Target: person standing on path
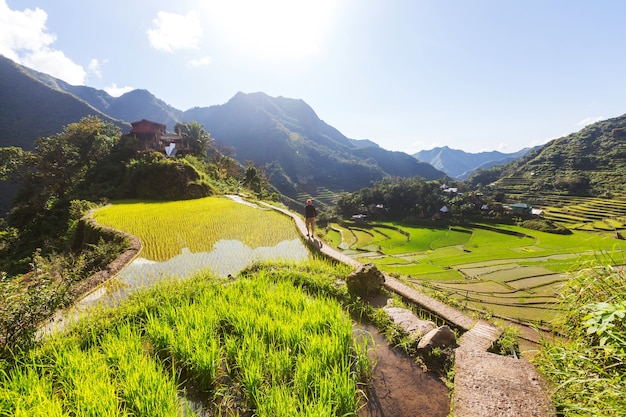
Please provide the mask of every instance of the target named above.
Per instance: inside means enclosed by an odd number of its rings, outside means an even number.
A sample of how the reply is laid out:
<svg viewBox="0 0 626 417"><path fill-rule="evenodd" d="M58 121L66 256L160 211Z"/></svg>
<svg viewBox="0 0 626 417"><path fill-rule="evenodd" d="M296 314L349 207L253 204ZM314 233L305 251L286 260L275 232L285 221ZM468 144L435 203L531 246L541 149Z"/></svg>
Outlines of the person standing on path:
<svg viewBox="0 0 626 417"><path fill-rule="evenodd" d="M316 219L317 216L316 209L313 205L311 199L308 199L306 203L305 212L305 221L307 232L307 237L311 236L312 237L314 236Z"/></svg>

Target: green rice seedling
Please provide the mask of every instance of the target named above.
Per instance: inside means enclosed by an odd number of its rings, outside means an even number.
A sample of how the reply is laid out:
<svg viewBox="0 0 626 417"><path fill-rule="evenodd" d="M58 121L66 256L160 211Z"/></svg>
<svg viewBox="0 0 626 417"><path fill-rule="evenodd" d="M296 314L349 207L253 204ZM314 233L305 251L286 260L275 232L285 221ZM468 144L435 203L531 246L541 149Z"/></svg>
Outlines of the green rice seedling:
<svg viewBox="0 0 626 417"><path fill-rule="evenodd" d="M197 386L196 388L202 391L210 391L214 389L218 378L223 356L218 329L220 325L220 320L213 309L207 309L202 296L198 301L189 304L177 305L167 304L160 307L158 314L148 314L145 327L146 334L158 351L172 358L176 366L191 376Z"/></svg>
<svg viewBox="0 0 626 417"><path fill-rule="evenodd" d="M360 228L355 227L351 227L350 231L351 230L357 238L357 242L355 246L359 248L363 248L367 247L375 242L376 242L376 237L372 231Z"/></svg>
<svg viewBox="0 0 626 417"><path fill-rule="evenodd" d="M291 356L291 351L288 349L271 349L266 360L266 371L269 376L269 382L271 386L282 384L288 384L288 383L293 372L293 360Z"/></svg>
<svg viewBox="0 0 626 417"><path fill-rule="evenodd" d="M313 399L320 392L316 392L316 384L320 381L319 376L320 368L314 359L309 356L302 355L297 358L295 366L293 378L294 394L304 403Z"/></svg>
<svg viewBox="0 0 626 417"><path fill-rule="evenodd" d="M384 250L403 245L407 243L409 239L408 235L401 232L396 226L382 225L375 224L375 229L382 235L386 237L386 239L379 242L380 247Z"/></svg>
<svg viewBox="0 0 626 417"><path fill-rule="evenodd" d="M371 361L369 355L370 348L374 348L374 343L373 336L369 335L369 337L365 337L355 338L353 342L354 368L354 372L358 381L368 381L371 379L374 366Z"/></svg>
<svg viewBox="0 0 626 417"><path fill-rule="evenodd" d="M19 382L19 377L0 376L0 410L15 410L15 403L24 404L23 395L35 396L35 383L43 386L48 399L30 400L42 404L55 402L60 415L116 415L110 411L116 403L120 415L171 416L181 414L190 415L177 384L183 384L192 392L212 390L201 400L203 404L215 404L210 410L195 410L232 416L239 412L270 416L354 415L360 399L358 373L365 373L366 347L356 348L352 336L351 321L338 302L326 295L344 296L343 290L334 285L347 268L316 260L311 262L268 264L236 280L225 280L199 274L186 280L172 280L131 295L129 299L113 309L94 310L94 316L84 319L65 333L47 341L37 352L32 366L17 366L18 373L30 372L32 387L18 392L7 384ZM86 386L93 387L93 392L78 392ZM95 403L99 397L103 402L98 409ZM10 404L7 398L18 399Z"/></svg>
<svg viewBox="0 0 626 417"><path fill-rule="evenodd" d="M65 404L65 408L72 411L75 415L96 417L103 416L115 416L126 415L120 411L119 399L117 395L117 387L111 377L110 371L103 355L97 350L82 351L75 345L66 345L64 349L56 351L53 360L53 371L58 385L60 385Z"/></svg>
<svg viewBox="0 0 626 417"><path fill-rule="evenodd" d="M255 409L261 401L261 394L262 388L265 382L265 364L268 353L268 348L257 335L252 334L240 341L240 348L237 353L236 360L237 369L239 370L238 375L242 385L244 394L248 401L248 406Z"/></svg>
<svg viewBox="0 0 626 417"><path fill-rule="evenodd" d="M29 417L68 417L71 415L63 410L61 399L55 396L53 382L47 375L41 375L38 371L39 367L37 363L22 363L11 370L7 373L2 375L0 387L0 415L8 416Z"/></svg>
<svg viewBox="0 0 626 417"><path fill-rule="evenodd" d="M254 281L246 280L237 281L227 288L224 294L227 308L223 309L229 335L224 337L226 357L229 362L228 368L241 383L250 408L259 408L266 400L269 391L273 397L280 396L274 387L286 385L299 404L316 403L321 400L318 382L332 369L339 369L338 364L344 360L353 361L350 320L342 313L338 305L323 299L313 299L295 288L288 282L271 282L261 274L256 276ZM356 382L352 368L342 369L352 381L353 390L351 395L356 396ZM256 296L259 290L264 290L264 297ZM333 402L339 402L339 398L334 398ZM222 310L221 303L217 308Z"/></svg>
<svg viewBox="0 0 626 417"><path fill-rule="evenodd" d="M168 377L157 363L144 353L143 342L138 332L129 325L122 323L111 333L106 335L101 346L110 367L115 370L115 374L119 385L122 399L125 405L132 413L148 416L176 416L181 403L177 397L178 392L176 383L172 377Z"/></svg>
<svg viewBox="0 0 626 417"><path fill-rule="evenodd" d="M141 256L151 260L163 261L180 254L183 248L187 248L194 253L210 250L218 240L237 240L251 248L266 247L274 247L280 242L298 239L298 233L291 218L274 210L265 210L241 204L224 197L207 197L202 199L166 202L118 202L95 211L93 216L98 223L124 231L138 237L144 246Z"/></svg>
<svg viewBox="0 0 626 417"><path fill-rule="evenodd" d="M326 228L325 233L323 237L325 241L329 242L331 246L336 247L340 247L342 243L342 238L341 233L337 230L329 226L329 227Z"/></svg>
<svg viewBox="0 0 626 417"><path fill-rule="evenodd" d="M299 410L308 410L308 408L301 404L297 398L292 395L292 391L287 384L273 384L265 391L263 400L258 403L256 414L260 417L288 417L304 415ZM330 414L316 414L319 415L332 415Z"/></svg>
<svg viewBox="0 0 626 417"><path fill-rule="evenodd" d="M329 226L340 234L341 238L341 244L336 247L343 249L347 249L352 247L357 243L357 239L355 235L351 229L340 225L336 223L331 223Z"/></svg>
<svg viewBox="0 0 626 417"><path fill-rule="evenodd" d="M341 363L331 369L331 372L327 373L327 377L322 379L320 385L320 392L321 404L332 404L331 415L351 415L358 407L358 394L356 386L353 379L348 371L352 365L348 361L344 359Z"/></svg>

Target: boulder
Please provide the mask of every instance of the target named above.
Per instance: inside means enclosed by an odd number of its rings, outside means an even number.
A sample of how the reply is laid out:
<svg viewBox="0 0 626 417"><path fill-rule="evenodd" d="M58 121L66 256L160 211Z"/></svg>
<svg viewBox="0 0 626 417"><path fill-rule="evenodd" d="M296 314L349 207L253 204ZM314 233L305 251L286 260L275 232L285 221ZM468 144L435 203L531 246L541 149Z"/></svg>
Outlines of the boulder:
<svg viewBox="0 0 626 417"><path fill-rule="evenodd" d="M456 336L449 326L445 325L434 329L429 332L419 341L418 345L418 349L431 350L437 348L445 348L456 344Z"/></svg>
<svg viewBox="0 0 626 417"><path fill-rule="evenodd" d="M360 266L346 277L346 283L350 292L358 295L365 296L379 293L385 281L385 278L381 271L372 263L367 263Z"/></svg>
<svg viewBox="0 0 626 417"><path fill-rule="evenodd" d="M407 309L399 307L393 307L387 306L382 308L392 321L399 326L414 340L418 340L437 327L432 321L422 320L416 316L413 312Z"/></svg>

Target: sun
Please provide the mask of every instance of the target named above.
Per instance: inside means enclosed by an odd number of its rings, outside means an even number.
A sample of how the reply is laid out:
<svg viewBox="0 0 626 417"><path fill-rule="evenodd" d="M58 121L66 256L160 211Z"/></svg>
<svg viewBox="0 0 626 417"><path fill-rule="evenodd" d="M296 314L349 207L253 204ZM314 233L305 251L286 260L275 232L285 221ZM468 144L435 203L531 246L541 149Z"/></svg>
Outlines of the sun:
<svg viewBox="0 0 626 417"><path fill-rule="evenodd" d="M213 28L212 32L222 37L222 41L241 53L264 59L290 59L306 57L318 53L322 47L337 9L337 2L332 0L303 1L299 0L231 0L211 2L206 9Z"/></svg>

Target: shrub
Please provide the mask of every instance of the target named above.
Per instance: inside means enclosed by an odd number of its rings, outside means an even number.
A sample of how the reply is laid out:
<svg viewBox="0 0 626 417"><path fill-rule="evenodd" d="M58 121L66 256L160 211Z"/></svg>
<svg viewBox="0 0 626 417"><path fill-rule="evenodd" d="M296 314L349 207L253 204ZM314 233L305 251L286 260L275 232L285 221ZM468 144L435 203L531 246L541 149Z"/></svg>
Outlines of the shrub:
<svg viewBox="0 0 626 417"><path fill-rule="evenodd" d="M571 230L563 226L546 219L536 218L538 219L533 219L522 221L520 225L523 227L534 230L550 233L566 235L567 234L572 234Z"/></svg>
<svg viewBox="0 0 626 417"><path fill-rule="evenodd" d="M155 153L147 156L142 159L131 161L124 184L125 197L155 200L172 200L198 198L208 196L214 193L208 179L186 160L175 160L167 159L161 154Z"/></svg>

